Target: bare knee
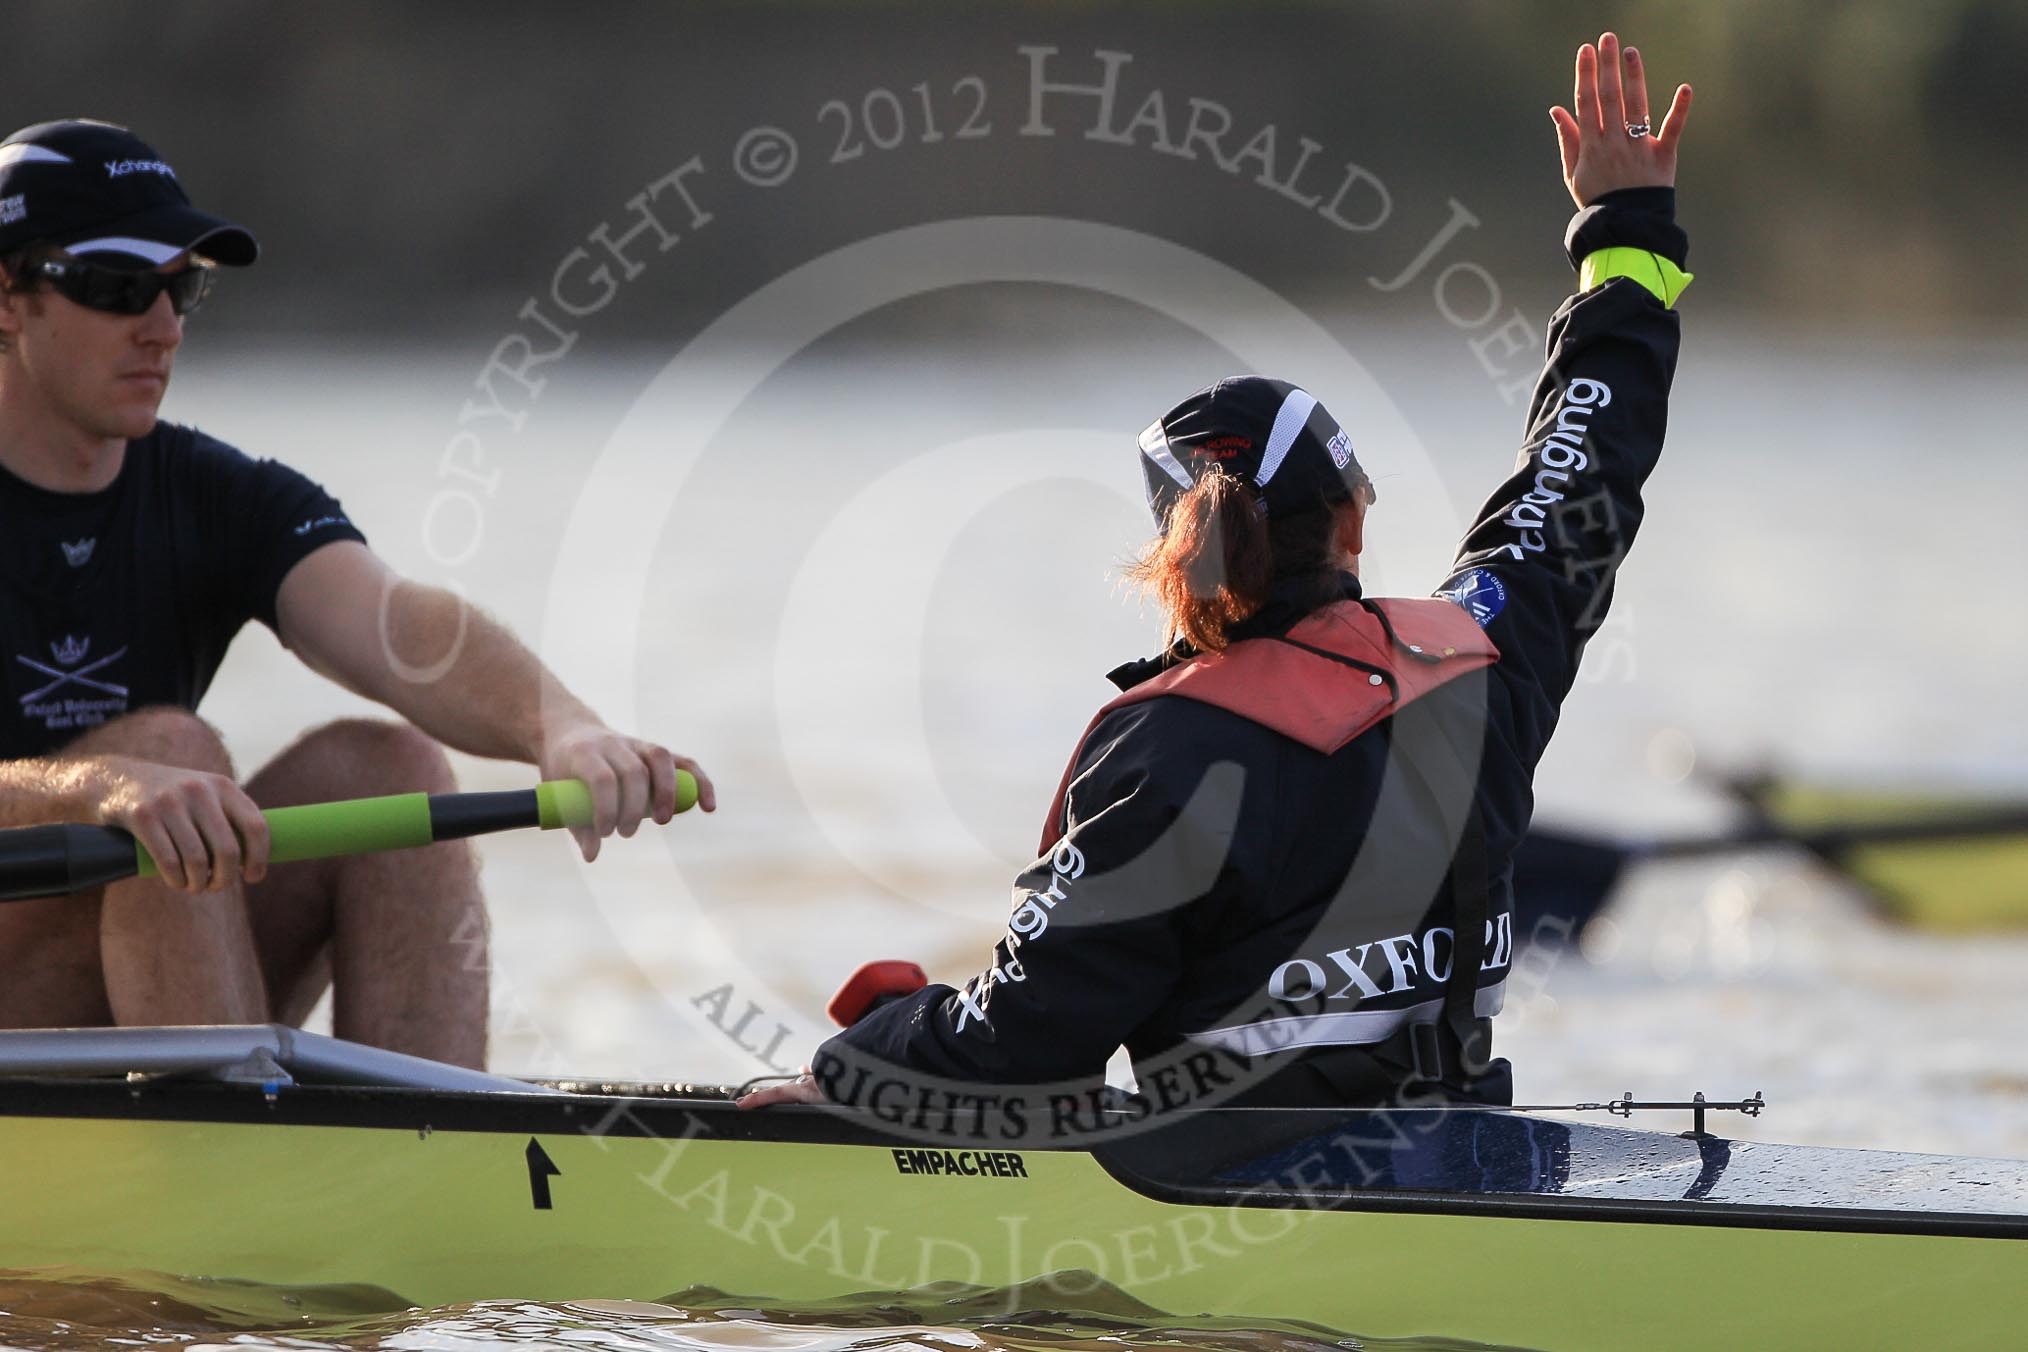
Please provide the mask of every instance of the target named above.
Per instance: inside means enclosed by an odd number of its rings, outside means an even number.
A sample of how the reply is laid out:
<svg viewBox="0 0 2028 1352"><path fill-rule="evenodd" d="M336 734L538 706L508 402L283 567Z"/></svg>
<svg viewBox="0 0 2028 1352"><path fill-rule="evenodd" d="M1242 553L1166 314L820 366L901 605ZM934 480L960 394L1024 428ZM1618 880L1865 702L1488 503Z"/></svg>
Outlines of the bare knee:
<svg viewBox="0 0 2028 1352"><path fill-rule="evenodd" d="M135 711L88 731L68 745L63 753L68 756L118 754L153 763L232 776L234 767L218 732L189 710L168 706L156 706Z"/></svg>
<svg viewBox="0 0 2028 1352"><path fill-rule="evenodd" d="M444 793L456 790L455 778L443 748L433 739L407 723L347 717L309 731L279 759L298 762L309 777L329 783L328 791L364 794L398 792Z"/></svg>

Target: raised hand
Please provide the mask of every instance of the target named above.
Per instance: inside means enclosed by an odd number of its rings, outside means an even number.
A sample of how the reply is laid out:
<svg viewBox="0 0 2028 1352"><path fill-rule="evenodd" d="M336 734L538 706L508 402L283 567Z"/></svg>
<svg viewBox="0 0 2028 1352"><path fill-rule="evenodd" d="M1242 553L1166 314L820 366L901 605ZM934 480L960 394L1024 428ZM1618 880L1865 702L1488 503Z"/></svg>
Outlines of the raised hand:
<svg viewBox="0 0 2028 1352"><path fill-rule="evenodd" d="M1622 49L1615 34L1606 31L1595 46L1587 42L1577 50L1573 112L1558 105L1549 111L1558 133L1564 182L1580 208L1606 193L1625 187L1674 186L1678 148L1692 101L1692 87L1679 84L1659 130L1650 135L1646 74L1639 52L1631 47Z"/></svg>

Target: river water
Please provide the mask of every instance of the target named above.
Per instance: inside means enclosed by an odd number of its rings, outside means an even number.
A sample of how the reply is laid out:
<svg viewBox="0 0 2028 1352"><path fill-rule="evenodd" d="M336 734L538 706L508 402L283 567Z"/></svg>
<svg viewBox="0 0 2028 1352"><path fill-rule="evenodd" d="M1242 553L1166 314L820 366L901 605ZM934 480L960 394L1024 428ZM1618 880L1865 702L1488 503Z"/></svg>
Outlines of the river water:
<svg viewBox="0 0 2028 1352"><path fill-rule="evenodd" d="M884 1347L926 1352L1099 1352L1126 1347L1194 1352L1463 1352L1490 1346L1441 1338L1370 1339L1303 1324L1260 1320L1172 1319L1113 1290L1096 1295L1087 1284L1072 1298L1043 1281L1020 1288L917 1291L854 1301L795 1305L735 1298L695 1288L654 1300L592 1300L558 1303L499 1300L428 1309L382 1310L360 1292L266 1290L257 1299L228 1304L178 1281L12 1280L0 1273L0 1329L14 1346L62 1350L138 1345L215 1349L387 1348L454 1352L501 1347L554 1346L609 1352L848 1352Z"/></svg>
<svg viewBox="0 0 2028 1352"><path fill-rule="evenodd" d="M1520 418L1459 336L1439 328L1332 321L1335 356L1239 337L1222 345L1122 303L1013 303L1017 328L958 324L933 348L906 339L937 312L872 315L781 359L761 341L582 354L515 405L525 421L461 416L488 345L465 352L306 351L281 344L187 354L166 412L322 478L387 557L417 577L461 588L515 628L606 715L703 760L724 806L611 846L588 868L558 838L513 835L484 842L494 929L494 1069L528 1075L733 1081L795 1065L824 1036L823 999L861 959L912 956L940 980L970 976L996 935L1064 756L1107 689L1102 672L1153 645L1157 624L1116 580L1144 530L1132 436L1162 407L1213 376L1275 360L1333 406L1380 485L1367 562L1373 590L1420 594L1440 579L1460 523L1509 462ZM1712 830L1732 816L1714 775L1766 765L1839 782L2028 793L2028 727L2018 715L2028 616L2011 580L2028 486L2021 339L1885 345L1693 323L1647 522L1538 782L1544 817L1625 832ZM1766 1093L1771 1110L1733 1135L1827 1144L2028 1157L2028 936L1917 936L1879 921L1862 897L1805 860L1778 852L1640 870L1605 923L1516 986L1498 1033L1525 1102ZM1119 1315L1004 1329L907 1313L874 1330L832 1312L686 1305L486 1306L350 1316L326 1327L209 1324L171 1298L30 1280L0 1287L0 1339L25 1345L146 1342L427 1347L543 1343L636 1348L1024 1347L1075 1343L1297 1349L1333 1341L1286 1327L1179 1330ZM238 643L204 709L249 768L311 723L366 707L307 673L262 631ZM515 787L526 770L461 758L467 787Z"/></svg>

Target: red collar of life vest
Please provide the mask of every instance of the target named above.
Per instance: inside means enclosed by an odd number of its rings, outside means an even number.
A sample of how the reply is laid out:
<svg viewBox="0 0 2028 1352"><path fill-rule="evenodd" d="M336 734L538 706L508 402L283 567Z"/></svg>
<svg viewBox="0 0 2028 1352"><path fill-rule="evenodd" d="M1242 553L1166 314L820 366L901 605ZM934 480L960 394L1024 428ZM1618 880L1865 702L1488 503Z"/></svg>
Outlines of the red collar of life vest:
<svg viewBox="0 0 2028 1352"><path fill-rule="evenodd" d="M1116 709L1167 695L1191 699L1230 711L1328 756L1408 704L1456 678L1496 663L1499 650L1464 609L1445 599L1343 600L1312 613L1282 636L1245 639L1220 652L1203 654L1122 692L1093 716L1071 757L1052 801L1038 852L1047 854L1062 836L1065 797L1086 740L1099 721Z"/></svg>

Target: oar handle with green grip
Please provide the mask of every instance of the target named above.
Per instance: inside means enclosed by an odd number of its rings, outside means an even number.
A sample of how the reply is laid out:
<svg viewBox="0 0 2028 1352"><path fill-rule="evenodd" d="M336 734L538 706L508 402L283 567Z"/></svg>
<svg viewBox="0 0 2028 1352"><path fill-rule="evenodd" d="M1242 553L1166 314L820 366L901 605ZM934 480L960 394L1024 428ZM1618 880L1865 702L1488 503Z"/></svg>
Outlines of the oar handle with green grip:
<svg viewBox="0 0 2028 1352"><path fill-rule="evenodd" d="M506 830L536 827L544 830L592 825L594 814L590 790L581 780L548 781L526 790L432 795L416 793L270 809L263 813L269 829L269 862L280 863L407 848ZM64 895L133 876L157 876L156 862L128 832L117 827L65 824L0 830L0 902ZM694 776L677 771L677 811L688 810L698 799Z"/></svg>

